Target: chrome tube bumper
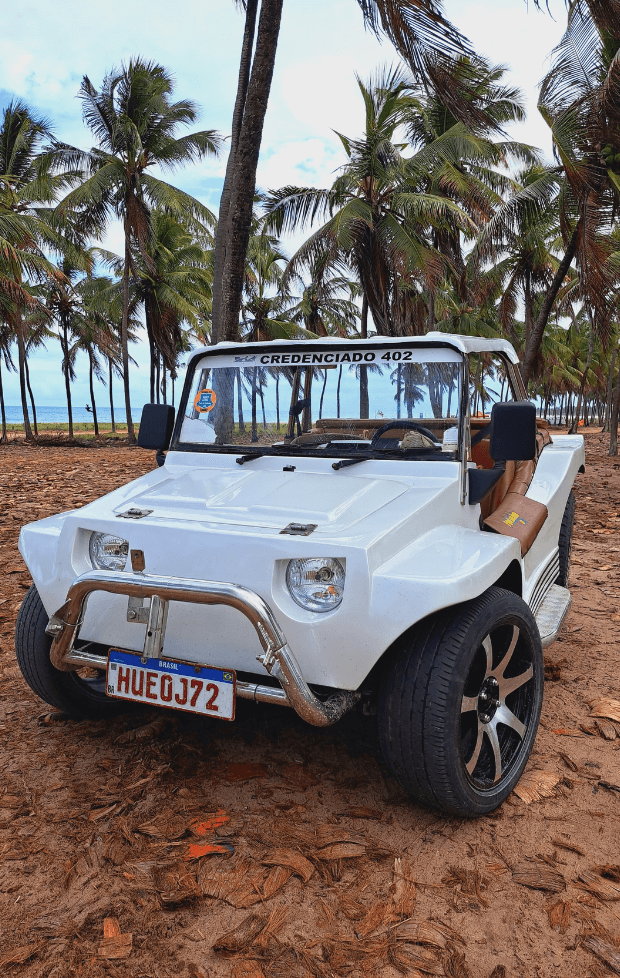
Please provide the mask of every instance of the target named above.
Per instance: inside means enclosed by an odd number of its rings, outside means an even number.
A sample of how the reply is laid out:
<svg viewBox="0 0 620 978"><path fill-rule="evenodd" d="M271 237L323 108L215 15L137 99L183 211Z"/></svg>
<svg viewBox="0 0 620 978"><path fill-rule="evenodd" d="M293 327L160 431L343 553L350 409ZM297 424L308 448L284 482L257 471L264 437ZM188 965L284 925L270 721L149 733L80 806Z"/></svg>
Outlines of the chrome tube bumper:
<svg viewBox="0 0 620 978"><path fill-rule="evenodd" d="M47 631L53 638L50 655L52 665L62 671L73 671L86 666L100 667L102 658L73 648L83 620L88 598L95 591L119 594L141 601L150 599L142 659L162 657L169 601L206 605L225 605L236 609L250 621L256 632L263 651L257 658L269 674L280 682L280 688L237 682L237 694L241 697L293 707L302 719L316 726L325 726L335 723L360 699L359 692L337 691L325 700L318 699L305 681L298 664L268 604L256 593L242 586L226 583L160 577L141 573L112 572L92 570L82 575L69 587L66 603L50 618Z"/></svg>

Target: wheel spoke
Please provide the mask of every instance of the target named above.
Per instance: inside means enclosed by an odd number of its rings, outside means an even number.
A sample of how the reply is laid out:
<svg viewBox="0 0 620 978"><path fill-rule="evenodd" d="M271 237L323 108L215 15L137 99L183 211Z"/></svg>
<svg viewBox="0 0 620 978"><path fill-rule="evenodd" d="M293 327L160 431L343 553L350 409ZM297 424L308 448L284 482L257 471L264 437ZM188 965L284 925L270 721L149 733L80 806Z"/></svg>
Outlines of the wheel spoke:
<svg viewBox="0 0 620 978"><path fill-rule="evenodd" d="M518 626L513 626L513 634L507 651L496 668L492 672L492 673L501 685L504 674L512 658L520 633Z"/></svg>
<svg viewBox="0 0 620 978"><path fill-rule="evenodd" d="M486 663L487 661L485 677L486 678L491 675L493 668L493 652L490 634L485 637L482 644L486 654Z"/></svg>
<svg viewBox="0 0 620 978"><path fill-rule="evenodd" d="M473 776L473 772L478 762L482 745L484 730L482 723L478 723L478 729L477 740L471 758L466 764L466 769L471 776Z"/></svg>
<svg viewBox="0 0 620 978"><path fill-rule="evenodd" d="M461 710L461 714L477 710L478 704L478 696L469 697L471 696L463 696Z"/></svg>
<svg viewBox="0 0 620 978"><path fill-rule="evenodd" d="M531 665L527 670L518 676L507 679L503 677L498 680L501 701L505 701L506 696L513 692L533 678L533 668Z"/></svg>
<svg viewBox="0 0 620 978"><path fill-rule="evenodd" d="M501 704L495 713L494 724L501 723L511 728L523 739L526 731L526 726L518 718L505 704Z"/></svg>
<svg viewBox="0 0 620 978"><path fill-rule="evenodd" d="M496 783L500 780L502 773L502 763L500 746L496 728L497 714L496 717L484 728L492 748L494 757L495 769L494 783Z"/></svg>

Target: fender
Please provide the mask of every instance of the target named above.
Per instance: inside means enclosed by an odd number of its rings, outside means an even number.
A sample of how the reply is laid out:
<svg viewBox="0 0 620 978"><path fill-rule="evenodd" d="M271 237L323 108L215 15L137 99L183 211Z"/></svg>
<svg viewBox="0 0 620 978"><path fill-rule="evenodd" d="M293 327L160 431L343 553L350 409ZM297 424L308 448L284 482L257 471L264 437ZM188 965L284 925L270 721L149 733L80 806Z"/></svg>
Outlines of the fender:
<svg viewBox="0 0 620 978"><path fill-rule="evenodd" d="M385 622L403 622L403 609L408 609L409 627L436 611L477 597L498 581L514 560L522 570L522 561L519 542L512 538L454 525L443 525L429 531L381 566L373 576L370 616L380 615ZM399 635L386 635L386 647L394 641Z"/></svg>

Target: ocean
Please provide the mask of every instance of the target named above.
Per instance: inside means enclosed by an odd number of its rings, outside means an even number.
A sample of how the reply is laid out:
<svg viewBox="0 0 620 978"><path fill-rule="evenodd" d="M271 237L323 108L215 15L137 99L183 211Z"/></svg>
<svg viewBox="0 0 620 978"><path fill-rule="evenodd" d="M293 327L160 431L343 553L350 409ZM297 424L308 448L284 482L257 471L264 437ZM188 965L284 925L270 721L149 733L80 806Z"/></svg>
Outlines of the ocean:
<svg viewBox="0 0 620 978"><path fill-rule="evenodd" d="M62 406L37 406L37 421L42 424L57 423L68 423L69 419L66 405ZM21 406L5 405L7 424L18 424L23 423L23 414ZM74 423L93 423L93 416L91 412L87 412L85 407L76 407L72 411ZM110 407L97 407L98 422L102 424L111 424L111 418ZM114 412L115 416L115 422L122 423L125 418L125 406L115 406ZM140 422L142 407L138 408L132 408L132 415L134 422ZM32 424L32 415L30 411L30 419Z"/></svg>

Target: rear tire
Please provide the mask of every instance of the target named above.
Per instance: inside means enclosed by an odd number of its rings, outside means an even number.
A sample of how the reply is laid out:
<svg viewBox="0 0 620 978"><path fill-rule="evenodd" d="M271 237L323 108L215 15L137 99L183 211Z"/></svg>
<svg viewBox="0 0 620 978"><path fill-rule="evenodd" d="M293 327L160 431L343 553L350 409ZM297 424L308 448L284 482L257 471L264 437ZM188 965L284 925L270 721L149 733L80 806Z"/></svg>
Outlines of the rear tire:
<svg viewBox="0 0 620 978"><path fill-rule="evenodd" d="M379 735L383 754L395 778L413 798L447 813L464 817L481 816L494 810L512 791L526 766L536 735L543 699L543 659L540 638L535 620L526 604L513 593L493 586L477 599L438 613L423 623L402 645L392 661L380 691L378 715Z"/></svg>
<svg viewBox="0 0 620 978"><path fill-rule="evenodd" d="M76 672L61 672L52 666L49 655L52 639L45 632L49 619L36 588L33 584L26 594L18 614L15 635L15 646L17 661L25 681L37 696L53 707L72 717L83 719L96 719L114 716L122 712L122 707L105 695L105 671L87 670L95 675L85 679Z"/></svg>
<svg viewBox="0 0 620 978"><path fill-rule="evenodd" d="M571 489L566 505L562 520L559 537L559 565L560 571L555 583L566 588L569 586L570 571L570 562L574 521L575 511L575 495Z"/></svg>

